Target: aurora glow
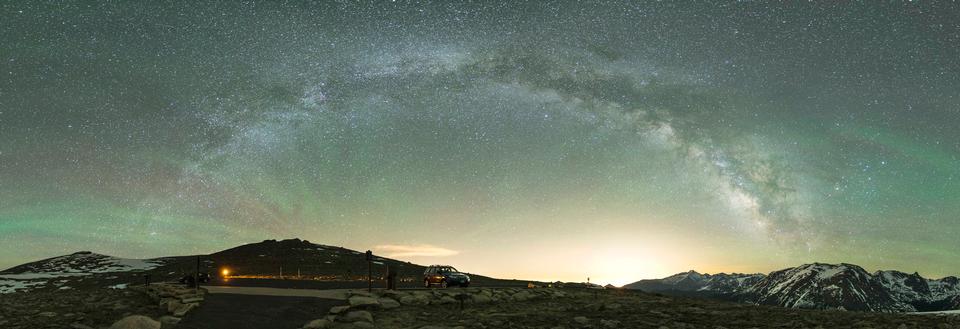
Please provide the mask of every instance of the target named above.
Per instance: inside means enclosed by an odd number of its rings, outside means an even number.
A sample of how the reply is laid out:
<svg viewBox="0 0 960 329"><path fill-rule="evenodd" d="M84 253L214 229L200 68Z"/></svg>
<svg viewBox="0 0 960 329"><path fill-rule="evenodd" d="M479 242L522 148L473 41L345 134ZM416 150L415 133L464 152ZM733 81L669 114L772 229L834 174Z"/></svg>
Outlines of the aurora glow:
<svg viewBox="0 0 960 329"><path fill-rule="evenodd" d="M945 2L878 3L618 3L530 2L337 4L329 2L70 2L4 1L0 13L0 268L83 249L132 258L210 252L262 239L292 237L362 250L373 248L419 263L451 263L463 270L503 277L623 283L686 270L764 272L811 261L856 263L870 269L893 268L935 277L960 274L960 21L960 4Z"/></svg>

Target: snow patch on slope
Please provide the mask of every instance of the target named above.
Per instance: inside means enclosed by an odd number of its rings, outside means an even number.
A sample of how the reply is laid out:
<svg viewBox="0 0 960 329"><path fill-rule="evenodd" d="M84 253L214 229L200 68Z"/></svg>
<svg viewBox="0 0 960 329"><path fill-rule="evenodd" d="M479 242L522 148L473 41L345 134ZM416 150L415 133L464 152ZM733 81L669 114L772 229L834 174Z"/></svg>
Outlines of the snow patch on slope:
<svg viewBox="0 0 960 329"><path fill-rule="evenodd" d="M0 294L4 294L39 288L47 285L46 279L85 276L104 273L115 273L139 271L144 271L156 268L164 264L162 259L152 260L128 259L115 257L88 252L79 252L74 254L57 257L19 266L8 270L4 273L0 273Z"/></svg>
<svg viewBox="0 0 960 329"><path fill-rule="evenodd" d="M79 252L74 254L57 257L26 265L21 268L10 269L15 273L5 274L0 274L0 277L15 279L43 278L84 275L99 273L126 272L148 270L161 266L162 260L151 260L129 259L115 257L88 252Z"/></svg>
<svg viewBox="0 0 960 329"><path fill-rule="evenodd" d="M11 293L21 290L25 290L37 286L46 284L46 281L31 281L9 280L0 280L0 294L4 294Z"/></svg>

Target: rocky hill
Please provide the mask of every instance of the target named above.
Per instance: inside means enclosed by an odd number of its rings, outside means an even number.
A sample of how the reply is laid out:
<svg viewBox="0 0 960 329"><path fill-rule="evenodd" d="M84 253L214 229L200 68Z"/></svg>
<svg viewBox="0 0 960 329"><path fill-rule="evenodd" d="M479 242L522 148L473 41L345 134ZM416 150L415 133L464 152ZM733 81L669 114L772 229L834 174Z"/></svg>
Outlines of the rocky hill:
<svg viewBox="0 0 960 329"><path fill-rule="evenodd" d="M148 279L153 282L177 280L196 271L198 258L201 273L210 273L216 280L223 269L228 269L233 278L300 280L304 283L326 281L342 281L358 282L366 279L368 267L364 253L346 248L317 244L298 239L270 240L248 244L206 255L177 256L152 259L126 259L84 251L20 265L0 272L0 294L18 291L50 291L99 287L125 287L131 284L141 284ZM388 265L397 271L401 286L419 286L424 266L387 258L375 256L372 266L372 275L375 281L384 278ZM525 286L528 281L501 280L470 273L473 284L492 286Z"/></svg>
<svg viewBox="0 0 960 329"><path fill-rule="evenodd" d="M858 266L850 264L828 264L814 263L773 272L768 275L756 274L701 274L694 271L680 273L663 279L639 281L625 286L625 288L676 295L706 297L793 308L830 309L883 312L907 312L952 310L960 308L960 286L956 277L949 277L937 280L926 279L916 273L910 274L894 271L881 271L871 274Z"/></svg>
<svg viewBox="0 0 960 329"><path fill-rule="evenodd" d="M144 282L144 275L151 273L161 273L178 263L179 258L162 258L142 260L121 258L84 251L67 255L51 258L16 266L0 272L0 294L11 293L19 291L64 291L94 287L101 288L124 288L127 284ZM171 278L175 273L167 272Z"/></svg>

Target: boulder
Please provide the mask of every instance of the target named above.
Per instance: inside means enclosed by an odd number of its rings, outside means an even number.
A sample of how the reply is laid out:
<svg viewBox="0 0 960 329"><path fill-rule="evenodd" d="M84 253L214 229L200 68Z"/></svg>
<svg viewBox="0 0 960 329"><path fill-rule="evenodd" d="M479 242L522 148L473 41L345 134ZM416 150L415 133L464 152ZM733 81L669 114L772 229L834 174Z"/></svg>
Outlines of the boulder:
<svg viewBox="0 0 960 329"><path fill-rule="evenodd" d="M450 296L442 296L437 302L440 304L451 304L458 303L458 301L454 298Z"/></svg>
<svg viewBox="0 0 960 329"><path fill-rule="evenodd" d="M600 322L601 326L605 328L611 328L611 329L620 327L620 322L615 320L605 320L601 319Z"/></svg>
<svg viewBox="0 0 960 329"><path fill-rule="evenodd" d="M54 312L42 312L37 315L44 317L56 317L58 314Z"/></svg>
<svg viewBox="0 0 960 329"><path fill-rule="evenodd" d="M162 324L167 325L174 325L178 324L181 320L181 318L167 315L159 318L159 320Z"/></svg>
<svg viewBox="0 0 960 329"><path fill-rule="evenodd" d="M303 326L304 329L321 329L329 327L330 323L331 323L329 320L325 319L318 319L310 322Z"/></svg>
<svg viewBox="0 0 960 329"><path fill-rule="evenodd" d="M391 298L380 298L378 301L380 305L383 309L391 309L396 308L401 306L399 302Z"/></svg>
<svg viewBox="0 0 960 329"><path fill-rule="evenodd" d="M391 290L386 290L381 292L380 293L380 297L386 297L396 299L398 299L406 294L402 292Z"/></svg>
<svg viewBox="0 0 960 329"><path fill-rule="evenodd" d="M425 305L429 304L430 298L424 294L415 293L413 294L404 296L399 299L399 302L404 305Z"/></svg>
<svg viewBox="0 0 960 329"><path fill-rule="evenodd" d="M379 307L379 300L373 297L359 296L353 296L348 299L350 306L354 308L368 308Z"/></svg>
<svg viewBox="0 0 960 329"><path fill-rule="evenodd" d="M116 322L108 328L113 329L161 329L161 323L150 318L145 316L139 315L131 315L120 320Z"/></svg>
<svg viewBox="0 0 960 329"><path fill-rule="evenodd" d="M167 309L168 306L170 302L176 301L179 302L178 300L171 298L161 298L159 302L159 305L161 309Z"/></svg>
<svg viewBox="0 0 960 329"><path fill-rule="evenodd" d="M203 301L205 299L201 296L193 296L195 297L181 298L180 302L186 304L193 303L198 303Z"/></svg>
<svg viewBox="0 0 960 329"><path fill-rule="evenodd" d="M166 305L167 312L172 314L173 313L177 310L183 306L184 305L177 300L170 300Z"/></svg>
<svg viewBox="0 0 960 329"><path fill-rule="evenodd" d="M363 291L356 290L352 290L348 292L348 295L352 297L352 296L371 297L375 297L374 293Z"/></svg>
<svg viewBox="0 0 960 329"><path fill-rule="evenodd" d="M189 304L184 304L177 309L173 312L173 315L177 317L182 317L184 316L193 309L199 305L196 303L191 303Z"/></svg>
<svg viewBox="0 0 960 329"><path fill-rule="evenodd" d="M70 328L73 329L93 329L93 328L83 324L79 323L74 323L70 325ZM2 324L1 322L0 324Z"/></svg>
<svg viewBox="0 0 960 329"><path fill-rule="evenodd" d="M341 318L347 322L364 322L373 323L373 317L371 313L367 311L351 311Z"/></svg>
<svg viewBox="0 0 960 329"><path fill-rule="evenodd" d="M164 288L157 288L151 296L164 297L175 297L176 295L177 294L172 291ZM161 286L156 286L159 287L163 287Z"/></svg>
<svg viewBox="0 0 960 329"><path fill-rule="evenodd" d="M364 322L354 322L351 324L351 328L366 329L376 328L375 327L372 323Z"/></svg>
<svg viewBox="0 0 960 329"><path fill-rule="evenodd" d="M532 293L527 291L523 291L515 294L512 296L515 301L524 301L529 300L534 298L536 296Z"/></svg>
<svg viewBox="0 0 960 329"><path fill-rule="evenodd" d="M335 306L330 308L329 313L330 314L340 314L349 309L350 309L350 306L349 306L343 305L345 306Z"/></svg>
<svg viewBox="0 0 960 329"><path fill-rule="evenodd" d="M584 325L589 323L589 319L587 317L581 316L576 316L578 317L574 317L573 321L579 324Z"/></svg>
<svg viewBox="0 0 960 329"><path fill-rule="evenodd" d="M475 303L488 303L492 302L492 298L489 296L485 294L473 294L475 295L471 295L471 300Z"/></svg>

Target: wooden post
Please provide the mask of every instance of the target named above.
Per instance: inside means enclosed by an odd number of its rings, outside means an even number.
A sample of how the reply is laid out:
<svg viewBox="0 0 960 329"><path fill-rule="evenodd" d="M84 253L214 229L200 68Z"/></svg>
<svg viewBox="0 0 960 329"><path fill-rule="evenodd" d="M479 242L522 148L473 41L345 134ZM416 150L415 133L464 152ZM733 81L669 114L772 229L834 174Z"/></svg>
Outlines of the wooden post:
<svg viewBox="0 0 960 329"><path fill-rule="evenodd" d="M195 281L195 294L197 294L199 289L199 274L200 268L200 256L197 256L196 264Z"/></svg>
<svg viewBox="0 0 960 329"><path fill-rule="evenodd" d="M366 255L366 259L368 264L368 292L372 292L372 260L373 256L372 255L372 251L368 250L365 255Z"/></svg>

